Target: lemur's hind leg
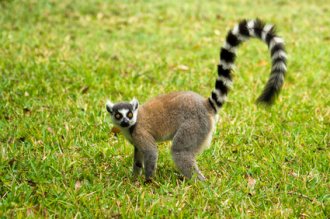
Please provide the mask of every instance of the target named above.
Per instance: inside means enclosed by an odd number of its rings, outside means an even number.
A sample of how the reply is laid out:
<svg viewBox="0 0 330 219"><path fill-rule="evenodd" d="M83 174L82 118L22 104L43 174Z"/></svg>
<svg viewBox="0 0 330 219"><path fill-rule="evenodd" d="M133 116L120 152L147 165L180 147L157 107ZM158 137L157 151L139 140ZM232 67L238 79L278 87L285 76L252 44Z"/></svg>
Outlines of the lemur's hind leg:
<svg viewBox="0 0 330 219"><path fill-rule="evenodd" d="M185 177L189 179L192 177L193 173L196 173L199 180L204 181L205 178L199 169L196 161L195 156L203 149L203 145L209 134L211 130L208 124L204 123L206 127L200 127L198 124L194 125L190 124L195 122L192 120L191 123L185 124L182 125L174 136L173 141L172 149L171 150L173 159L176 165Z"/></svg>
<svg viewBox="0 0 330 219"><path fill-rule="evenodd" d="M194 172L195 173L196 173L199 180L204 181L205 179L204 175L200 171L196 162L195 155L189 152L183 151L176 151L172 149L172 156L174 161L176 165L184 176L190 180Z"/></svg>

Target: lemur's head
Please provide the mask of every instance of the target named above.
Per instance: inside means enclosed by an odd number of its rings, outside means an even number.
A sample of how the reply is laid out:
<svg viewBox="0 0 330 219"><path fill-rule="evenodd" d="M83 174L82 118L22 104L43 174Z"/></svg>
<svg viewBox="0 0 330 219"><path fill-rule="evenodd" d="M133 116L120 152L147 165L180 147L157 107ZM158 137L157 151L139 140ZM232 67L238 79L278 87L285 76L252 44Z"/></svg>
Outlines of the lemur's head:
<svg viewBox="0 0 330 219"><path fill-rule="evenodd" d="M114 124L121 127L126 128L133 126L136 122L137 118L139 104L137 99L134 98L131 102L122 102L114 104L112 102L108 101L107 100L106 107L107 111L109 112L112 120Z"/></svg>

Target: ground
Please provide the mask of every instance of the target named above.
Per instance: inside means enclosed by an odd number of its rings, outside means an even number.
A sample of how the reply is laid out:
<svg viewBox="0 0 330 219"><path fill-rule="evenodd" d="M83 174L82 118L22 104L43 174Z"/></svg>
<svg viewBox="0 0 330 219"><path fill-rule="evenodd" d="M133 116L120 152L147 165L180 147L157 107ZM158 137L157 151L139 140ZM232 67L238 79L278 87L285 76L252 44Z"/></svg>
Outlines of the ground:
<svg viewBox="0 0 330 219"><path fill-rule="evenodd" d="M0 151L0 215L11 218L40 217L80 218L101 217L205 217L276 217L327 218L330 214L329 172L330 110L329 87L330 27L329 13L330 7L326 1L287 1L283 0L269 1L196 1L104 1L100 0L72 1L39 0L21 1L0 1ZM241 18L257 18L276 25L279 33L286 41L288 57L288 71L282 93L273 108L266 108L255 105L255 100L261 92L270 72L270 57L265 44L257 40L250 40L238 50L233 89L229 95L229 100L219 113L220 118L210 148L198 157L199 166L207 178L206 182L182 180L171 159L169 151L170 142L161 144L157 171L153 183L145 185L143 176L136 181L131 178L132 156L133 148L122 135L111 132L112 126L105 108L106 98L116 101L129 100L134 96L142 103L156 95L179 90L192 90L207 97L212 90L216 77L216 66L219 60L219 49L223 42L227 31Z"/></svg>

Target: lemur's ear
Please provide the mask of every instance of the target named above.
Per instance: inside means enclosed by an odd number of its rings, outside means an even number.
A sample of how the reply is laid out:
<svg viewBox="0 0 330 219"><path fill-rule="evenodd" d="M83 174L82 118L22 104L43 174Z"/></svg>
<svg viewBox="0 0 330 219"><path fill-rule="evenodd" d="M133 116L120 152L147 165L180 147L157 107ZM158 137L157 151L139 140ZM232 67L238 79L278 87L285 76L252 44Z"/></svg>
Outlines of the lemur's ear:
<svg viewBox="0 0 330 219"><path fill-rule="evenodd" d="M133 109L134 111L138 109L139 105L139 104L138 100L134 97L132 101L130 103L133 107Z"/></svg>
<svg viewBox="0 0 330 219"><path fill-rule="evenodd" d="M113 112L113 107L114 105L111 101L107 100L106 104L106 108L109 113L112 114Z"/></svg>

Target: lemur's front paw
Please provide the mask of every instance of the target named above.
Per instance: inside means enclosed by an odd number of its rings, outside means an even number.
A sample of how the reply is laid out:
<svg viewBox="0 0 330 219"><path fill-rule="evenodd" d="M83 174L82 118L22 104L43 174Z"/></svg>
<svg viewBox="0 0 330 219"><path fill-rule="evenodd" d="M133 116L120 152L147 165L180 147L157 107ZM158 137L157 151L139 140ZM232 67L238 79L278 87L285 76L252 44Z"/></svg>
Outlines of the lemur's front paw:
<svg viewBox="0 0 330 219"><path fill-rule="evenodd" d="M148 184L152 183L152 179L151 178L147 178L144 183L147 184Z"/></svg>
<svg viewBox="0 0 330 219"><path fill-rule="evenodd" d="M134 169L132 172L132 176L135 178L141 175L142 173L142 169Z"/></svg>
<svg viewBox="0 0 330 219"><path fill-rule="evenodd" d="M141 175L143 166L142 165L142 164L137 162L137 163L134 164L132 174L134 175L132 176L137 176Z"/></svg>

